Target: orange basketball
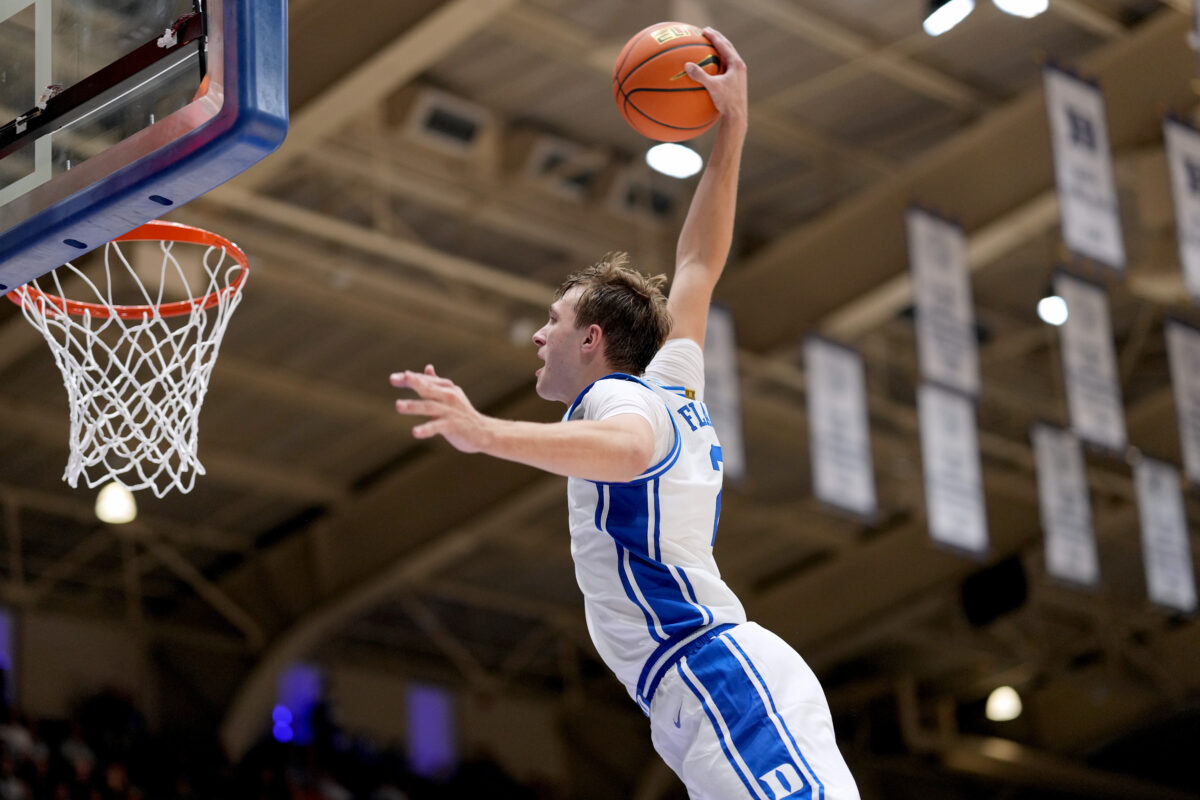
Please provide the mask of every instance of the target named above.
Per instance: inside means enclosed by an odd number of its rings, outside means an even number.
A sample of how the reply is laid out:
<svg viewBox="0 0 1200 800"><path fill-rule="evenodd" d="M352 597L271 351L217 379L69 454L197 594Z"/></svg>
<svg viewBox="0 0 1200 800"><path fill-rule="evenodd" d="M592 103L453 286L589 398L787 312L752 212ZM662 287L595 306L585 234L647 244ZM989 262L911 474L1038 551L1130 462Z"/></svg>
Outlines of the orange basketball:
<svg viewBox="0 0 1200 800"><path fill-rule="evenodd" d="M684 63L696 63L709 74L722 72L720 59L710 40L695 26L678 22L662 22L645 28L627 42L617 59L613 74L613 95L621 114L635 130L652 139L669 142L685 141L701 134L715 123L719 115L706 89L686 74Z"/></svg>

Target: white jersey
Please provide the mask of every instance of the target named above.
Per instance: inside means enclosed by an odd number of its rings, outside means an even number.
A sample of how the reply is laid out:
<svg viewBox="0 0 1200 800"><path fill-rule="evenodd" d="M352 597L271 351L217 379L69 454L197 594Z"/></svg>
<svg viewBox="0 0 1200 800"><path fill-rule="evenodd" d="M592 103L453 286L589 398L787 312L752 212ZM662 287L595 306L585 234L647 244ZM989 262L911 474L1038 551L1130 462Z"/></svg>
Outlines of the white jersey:
<svg viewBox="0 0 1200 800"><path fill-rule="evenodd" d="M720 510L723 466L719 441L703 402L703 355L697 343L686 339L669 340L650 363L643 378L622 374L605 376L582 391L563 419L603 419L634 412L649 420L657 441L654 463L644 474L627 483L605 483L573 478L567 481L572 549L578 583L583 593L588 629L601 657L647 714L658 682L686 651L729 625L747 621L740 601L721 579L712 553Z"/></svg>

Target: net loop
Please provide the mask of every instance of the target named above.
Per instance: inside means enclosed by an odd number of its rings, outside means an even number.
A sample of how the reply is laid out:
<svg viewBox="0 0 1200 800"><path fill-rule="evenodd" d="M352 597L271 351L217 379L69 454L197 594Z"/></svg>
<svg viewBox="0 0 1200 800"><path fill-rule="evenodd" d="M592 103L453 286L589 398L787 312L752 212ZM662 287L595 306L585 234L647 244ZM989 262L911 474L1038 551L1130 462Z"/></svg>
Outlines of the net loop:
<svg viewBox="0 0 1200 800"><path fill-rule="evenodd" d="M104 246L102 280L93 278L71 262L7 294L48 343L64 380L70 408L69 456L63 479L74 488L82 477L89 488L114 480L132 491L149 489L160 498L173 488L186 494L205 471L197 455L198 417L221 342L248 274L248 259L240 247L213 233L178 223L155 221L144 225ZM168 286L188 298L168 301ZM157 255L151 245L135 245L131 242L158 242ZM69 293L86 296L84 300L67 299Z"/></svg>

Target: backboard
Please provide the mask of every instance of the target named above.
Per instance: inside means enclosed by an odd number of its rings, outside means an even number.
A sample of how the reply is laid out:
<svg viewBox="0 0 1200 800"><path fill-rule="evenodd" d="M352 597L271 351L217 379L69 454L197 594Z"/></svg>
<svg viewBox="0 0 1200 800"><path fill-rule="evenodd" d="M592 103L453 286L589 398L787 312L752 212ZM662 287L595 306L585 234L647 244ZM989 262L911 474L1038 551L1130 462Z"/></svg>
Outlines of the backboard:
<svg viewBox="0 0 1200 800"><path fill-rule="evenodd" d="M281 144L287 129L287 0L0 0L0 293L11 290L215 188L263 158Z"/></svg>

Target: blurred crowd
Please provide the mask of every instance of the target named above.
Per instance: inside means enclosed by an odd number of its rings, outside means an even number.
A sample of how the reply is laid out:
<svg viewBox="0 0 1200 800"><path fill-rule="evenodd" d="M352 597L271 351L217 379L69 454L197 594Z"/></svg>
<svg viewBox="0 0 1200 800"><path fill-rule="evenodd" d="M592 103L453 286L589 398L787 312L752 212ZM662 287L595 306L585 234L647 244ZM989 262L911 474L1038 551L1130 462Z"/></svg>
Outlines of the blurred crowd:
<svg viewBox="0 0 1200 800"><path fill-rule="evenodd" d="M230 763L221 752L213 731L196 731L168 736L153 736L144 717L126 695L108 690L82 701L67 720L35 720L6 705L0 713L0 800L240 800L440 800L444 798L486 797L504 800L555 800L548 788L521 786L497 764L487 759L464 762L445 775L425 778L414 773L400 750L379 747L365 738L352 738L335 729L305 745L285 744L266 737L238 763Z"/></svg>

